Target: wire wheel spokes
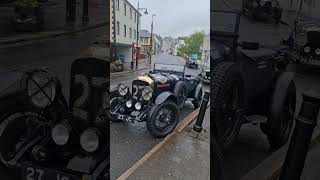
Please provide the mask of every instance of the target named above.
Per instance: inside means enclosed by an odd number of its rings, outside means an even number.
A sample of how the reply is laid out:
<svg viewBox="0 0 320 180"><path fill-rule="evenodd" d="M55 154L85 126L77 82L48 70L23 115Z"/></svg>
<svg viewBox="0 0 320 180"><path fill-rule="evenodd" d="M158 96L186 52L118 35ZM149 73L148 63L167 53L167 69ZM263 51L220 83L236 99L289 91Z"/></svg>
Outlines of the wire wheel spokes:
<svg viewBox="0 0 320 180"><path fill-rule="evenodd" d="M239 93L239 88L237 84L235 83L234 82L231 88L230 88L226 94L225 100L223 104L222 110L223 118L223 136L228 137L230 133L232 133L234 126L236 122L235 113L239 107L240 100Z"/></svg>
<svg viewBox="0 0 320 180"><path fill-rule="evenodd" d="M183 103L184 103L186 96L185 88L182 88L182 90L180 94L178 96L178 101L179 105Z"/></svg>
<svg viewBox="0 0 320 180"><path fill-rule="evenodd" d="M156 128L160 130L160 131L164 131L169 128L172 123L172 122L174 118L173 115L174 117L173 111L169 109L165 108L163 109L162 109L157 113L155 122Z"/></svg>
<svg viewBox="0 0 320 180"><path fill-rule="evenodd" d="M33 113L32 114L28 113L18 113L13 114L7 118L3 120L0 126L1 130L0 135L0 158L3 163L7 162L14 158L21 149L27 144L34 139L36 135L40 134L39 132L43 126L44 119L37 115Z"/></svg>

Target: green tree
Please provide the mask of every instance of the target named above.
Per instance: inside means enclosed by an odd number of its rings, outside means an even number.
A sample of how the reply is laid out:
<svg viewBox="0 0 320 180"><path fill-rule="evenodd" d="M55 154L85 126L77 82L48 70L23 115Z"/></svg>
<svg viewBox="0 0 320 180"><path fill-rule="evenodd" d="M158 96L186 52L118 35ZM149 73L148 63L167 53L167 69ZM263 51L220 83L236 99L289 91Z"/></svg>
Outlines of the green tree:
<svg viewBox="0 0 320 180"><path fill-rule="evenodd" d="M201 55L200 48L203 43L203 41L205 33L203 31L201 32L195 32L188 37L184 38L185 42L185 44L181 46L177 49L178 51L178 55L181 54L185 54L190 55L194 53L198 55L199 58Z"/></svg>

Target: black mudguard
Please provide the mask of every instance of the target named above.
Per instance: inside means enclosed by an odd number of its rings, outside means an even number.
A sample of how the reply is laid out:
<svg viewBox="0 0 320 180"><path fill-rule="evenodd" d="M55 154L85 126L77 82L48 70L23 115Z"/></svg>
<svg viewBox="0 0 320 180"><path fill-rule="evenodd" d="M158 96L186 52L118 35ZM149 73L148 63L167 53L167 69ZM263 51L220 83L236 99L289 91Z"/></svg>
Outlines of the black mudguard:
<svg viewBox="0 0 320 180"><path fill-rule="evenodd" d="M176 104L177 102L177 100L173 93L169 92L170 91L166 91L161 93L156 97L155 101L155 105L158 105L166 101L167 100L171 100L175 102Z"/></svg>
<svg viewBox="0 0 320 180"><path fill-rule="evenodd" d="M273 117L278 117L278 116L281 112L281 108L285 102L286 96L288 92L290 83L293 82L295 75L295 73L291 72L282 72L278 77L276 81L274 91L271 97L270 115Z"/></svg>

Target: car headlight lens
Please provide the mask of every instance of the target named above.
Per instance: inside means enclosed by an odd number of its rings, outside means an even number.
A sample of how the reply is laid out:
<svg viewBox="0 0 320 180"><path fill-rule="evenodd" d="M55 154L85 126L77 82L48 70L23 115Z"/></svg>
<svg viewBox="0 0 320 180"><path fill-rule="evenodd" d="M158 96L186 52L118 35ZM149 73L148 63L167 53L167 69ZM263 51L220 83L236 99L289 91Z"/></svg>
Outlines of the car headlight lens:
<svg viewBox="0 0 320 180"><path fill-rule="evenodd" d="M127 95L127 94L129 90L130 89L126 86L122 84L121 83L118 87L118 91L121 96L123 96Z"/></svg>
<svg viewBox="0 0 320 180"><path fill-rule="evenodd" d="M136 102L138 103L135 103L135 109L137 110L141 110L141 106L142 107L140 102Z"/></svg>
<svg viewBox="0 0 320 180"><path fill-rule="evenodd" d="M91 153L97 150L99 146L99 136L97 130L93 129L94 128L89 128L82 133L80 137L80 143L82 148L86 151Z"/></svg>
<svg viewBox="0 0 320 180"><path fill-rule="evenodd" d="M67 144L70 135L68 127L64 124L58 124L54 126L51 132L51 136L54 142L58 145L63 145Z"/></svg>
<svg viewBox="0 0 320 180"><path fill-rule="evenodd" d="M142 96L143 100L148 101L152 98L152 92L153 94L152 90L153 91L151 87L147 87L143 88L142 92Z"/></svg>
<svg viewBox="0 0 320 180"><path fill-rule="evenodd" d="M130 100L126 102L126 106L129 108L133 107L132 106L132 101Z"/></svg>
<svg viewBox="0 0 320 180"><path fill-rule="evenodd" d="M318 57L320 54L320 48L318 48L315 50L315 53Z"/></svg>
<svg viewBox="0 0 320 180"><path fill-rule="evenodd" d="M311 49L311 48L307 46L305 47L304 48L304 52L306 53L310 53Z"/></svg>
<svg viewBox="0 0 320 180"><path fill-rule="evenodd" d="M53 100L54 100L56 93L56 86L55 82L49 74L48 72L40 70L37 70L32 73L27 81L27 88L28 94L31 98L31 102L36 106L40 108L44 108L50 105Z"/></svg>

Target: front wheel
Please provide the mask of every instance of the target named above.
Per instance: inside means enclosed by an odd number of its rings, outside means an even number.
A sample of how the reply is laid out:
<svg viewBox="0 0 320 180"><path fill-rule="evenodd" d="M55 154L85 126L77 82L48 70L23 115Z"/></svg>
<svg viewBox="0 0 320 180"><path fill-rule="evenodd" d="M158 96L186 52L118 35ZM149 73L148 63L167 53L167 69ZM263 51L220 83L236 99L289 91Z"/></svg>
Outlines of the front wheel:
<svg viewBox="0 0 320 180"><path fill-rule="evenodd" d="M9 113L1 118L0 129L0 156L1 164L7 167L15 166L8 161L13 160L19 151L27 144L34 139L34 137L38 135L43 131L44 133L42 124L46 121L39 113L30 111L18 111Z"/></svg>
<svg viewBox="0 0 320 180"><path fill-rule="evenodd" d="M294 82L292 81L289 86L288 89L285 100L281 106L283 106L279 110L280 113L270 113L267 123L261 124L261 129L267 136L271 149L278 149L285 144L288 140L292 131L294 122L295 115L296 99L296 88Z"/></svg>
<svg viewBox="0 0 320 180"><path fill-rule="evenodd" d="M177 104L180 109L184 106L186 100L187 94L186 89L186 85L184 81L178 81L175 86L174 89L174 94L177 99Z"/></svg>
<svg viewBox="0 0 320 180"><path fill-rule="evenodd" d="M243 108L243 81L239 70L237 64L229 62L222 62L215 67L212 73L211 90L211 113L212 121L217 123L220 131L218 133L218 140L222 147L225 148L229 147L236 139L239 133L242 122L237 112Z"/></svg>
<svg viewBox="0 0 320 180"><path fill-rule="evenodd" d="M152 110L148 112L147 121L147 127L151 134L156 137L159 138L164 137L171 133L175 128L177 125L179 118L179 109L175 102L169 101L165 101L164 103L157 105L154 106Z"/></svg>
<svg viewBox="0 0 320 180"><path fill-rule="evenodd" d="M116 107L121 101L121 97L118 92L119 91L112 91L110 94L110 111L114 111ZM107 114L109 114L109 118L111 122L122 122L122 120L118 120L118 119L112 117L111 113L111 112Z"/></svg>

